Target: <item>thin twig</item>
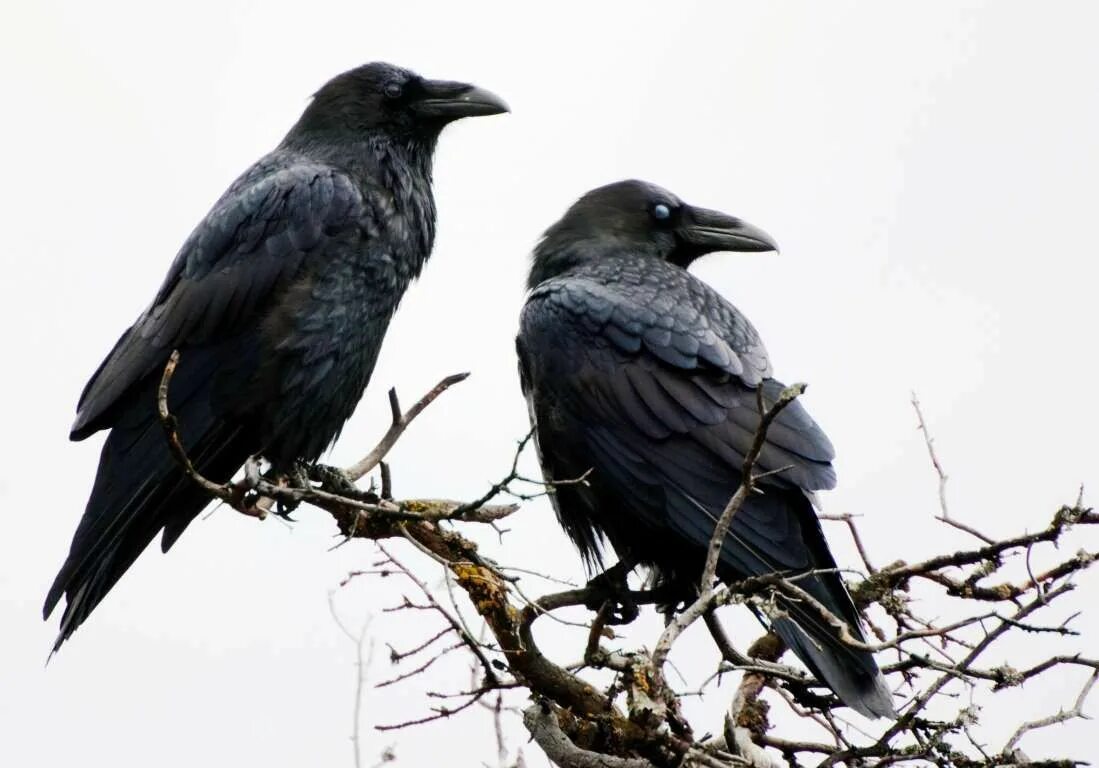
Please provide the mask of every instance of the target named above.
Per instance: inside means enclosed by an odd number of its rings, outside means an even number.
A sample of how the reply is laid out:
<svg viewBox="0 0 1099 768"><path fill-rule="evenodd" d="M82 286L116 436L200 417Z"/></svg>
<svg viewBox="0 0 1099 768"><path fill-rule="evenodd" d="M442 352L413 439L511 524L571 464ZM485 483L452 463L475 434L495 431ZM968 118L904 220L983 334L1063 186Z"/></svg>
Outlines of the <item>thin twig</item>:
<svg viewBox="0 0 1099 768"><path fill-rule="evenodd" d="M188 477L213 497L221 500L242 513L262 519L266 514L266 509L244 504L244 488L235 486L231 483L216 483L209 480L194 467L182 442L177 418L170 412L168 403L169 387L181 357L179 350L173 350L164 368L157 390L157 404L158 416L174 459Z"/></svg>
<svg viewBox="0 0 1099 768"><path fill-rule="evenodd" d="M989 544L996 543L993 539L971 527L951 517L947 505L946 488L948 477L944 471L935 451L933 438L928 430L916 393L912 392L911 401L918 419L918 428L922 431L929 456L939 480L938 490L941 513L936 519L971 535Z"/></svg>
<svg viewBox="0 0 1099 768"><path fill-rule="evenodd" d="M771 424L781 411L805 391L806 387L805 383L797 383L783 389L774 403L760 414L760 422L756 430L752 444L743 461L741 482L736 492L729 501L716 523L710 541L700 586L702 593L712 589L721 552L730 526L734 517L748 496L754 489L756 479L753 475L756 463L766 441L767 432Z"/></svg>
<svg viewBox="0 0 1099 768"><path fill-rule="evenodd" d="M366 636L373 618L367 615L358 634L352 632L341 619L336 608L334 598L334 592L330 592L328 597L330 612L336 625L347 638L356 646L356 682L353 713L353 723L351 739L353 747L354 765L358 768L362 766L360 731L364 690L367 679L367 672L372 663L374 651L374 642L370 641L368 651L365 657L363 652Z"/></svg>
<svg viewBox="0 0 1099 768"><path fill-rule="evenodd" d="M1015 746L1027 732L1063 722L1076 718L1089 718L1083 711L1083 707L1092 689L1099 678L1099 668L1090 675L1078 695L1072 708L1068 710L1061 710L1056 714L1022 724L1014 733L1003 748L1002 753L1009 756L1013 754Z"/></svg>
<svg viewBox="0 0 1099 768"><path fill-rule="evenodd" d="M491 663L483 652L479 644L466 627L463 620L454 617L451 613L444 608L424 582L420 579L401 561L396 558L381 543L377 542L378 547L390 562L410 579L417 586L433 608L442 616L481 663L485 676L486 685L493 685L499 681Z"/></svg>
<svg viewBox="0 0 1099 768"><path fill-rule="evenodd" d="M466 372L446 376L406 412L402 413L395 388L391 388L388 393L392 418L390 426L377 445L364 457L344 470L349 479L353 482L363 477L381 462L396 443L410 423L428 406L438 397L450 387L466 379L470 374Z"/></svg>
<svg viewBox="0 0 1099 768"><path fill-rule="evenodd" d="M837 521L845 523L850 533L860 558L867 569L867 573L872 575L877 572L877 568L872 565L866 548L863 542L855 521L855 516L850 514L828 515L820 514L817 519L826 520Z"/></svg>

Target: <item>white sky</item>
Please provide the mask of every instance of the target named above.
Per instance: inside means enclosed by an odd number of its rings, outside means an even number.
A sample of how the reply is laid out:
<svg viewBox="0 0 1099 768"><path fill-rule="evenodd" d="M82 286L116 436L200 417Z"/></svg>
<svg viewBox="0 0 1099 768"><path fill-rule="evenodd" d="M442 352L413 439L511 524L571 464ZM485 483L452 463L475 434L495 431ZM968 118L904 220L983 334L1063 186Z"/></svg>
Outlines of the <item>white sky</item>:
<svg viewBox="0 0 1099 768"><path fill-rule="evenodd" d="M293 528L220 511L193 525L168 558L148 551L47 669L42 668L57 624L39 621L42 598L63 558L92 481L100 439L74 445L65 440L79 389L118 335L146 304L178 246L230 179L279 140L316 88L333 74L368 60L389 60L435 77L467 79L505 96L513 115L463 122L445 133L435 165L440 230L433 262L400 309L365 400L331 457L346 463L372 446L387 422L386 389L394 384L409 403L444 374L467 369L475 374L412 428L391 457L398 495L474 497L503 473L527 419L514 372L513 341L527 255L541 231L587 188L631 175L662 184L691 202L741 215L778 238L783 254L714 256L696 269L749 315L765 337L779 378L811 382L806 403L837 445L840 488L825 498L827 510L864 514L863 531L878 564L970 543L932 521L936 488L908 400L918 390L949 473L954 514L996 534L1042 526L1082 482L1098 489L1095 318L1099 137L1097 6L1088 3L946 2L905 3L551 3L479 3L189 2L162 9L151 3L11 2L0 9L0 78L7 181L0 189L6 219L0 298L4 358L0 498L7 520L0 543L0 765L348 765L354 650L332 623L326 596L348 570L371 563L372 545L356 542L330 553L335 528L324 513L303 511ZM370 727L426 712L425 688L456 690L468 683L459 666L430 681L370 693L363 728L367 757L395 742L400 765L430 765L444 744L449 764L475 765L495 754L488 723L479 715L394 736ZM515 516L501 559L575 577L577 561L544 503ZM1067 704L1084 676L1068 672L1004 696L990 727L992 748L1001 746L1011 723ZM391 675L384 643L407 647L438 627L426 617L377 617L377 681ZM1031 756L1062 747L1078 758L1099 759L1091 727L1079 722L1024 741ZM397 583L365 582L336 598L351 623L399 600ZM700 674L714 661L703 637L677 658L682 668ZM714 728L729 687L690 706ZM736 613L731 626L745 645L757 629ZM830 529L839 556L854 563L842 530ZM1093 639L1099 635L1099 613L1079 622ZM526 734L512 721L513 747ZM635 641L655 638L651 622ZM432 566L406 552L432 578ZM1099 579L1081 581L1092 597Z"/></svg>

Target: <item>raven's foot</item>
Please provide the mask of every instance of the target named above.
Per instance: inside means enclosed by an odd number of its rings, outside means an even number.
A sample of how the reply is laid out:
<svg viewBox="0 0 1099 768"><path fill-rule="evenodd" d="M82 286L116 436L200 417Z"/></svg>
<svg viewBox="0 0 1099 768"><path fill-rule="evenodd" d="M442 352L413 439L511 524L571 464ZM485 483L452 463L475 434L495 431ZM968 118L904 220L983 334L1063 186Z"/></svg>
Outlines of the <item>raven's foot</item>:
<svg viewBox="0 0 1099 768"><path fill-rule="evenodd" d="M605 605L611 606L605 619L608 625L616 625L629 624L639 616L639 607L631 596L626 578L632 569L628 563L621 562L590 579L585 588L591 593L584 603L586 607L594 611L602 610Z"/></svg>
<svg viewBox="0 0 1099 768"><path fill-rule="evenodd" d="M333 466L316 463L304 465L303 468L309 480L320 484L322 490L343 495L349 495L357 493L358 489L344 470Z"/></svg>
<svg viewBox="0 0 1099 768"><path fill-rule="evenodd" d="M380 500L378 494L371 490L361 490L343 469L329 465L317 464L307 464L304 468L310 481L320 484L321 490L349 498L370 503L376 503Z"/></svg>
<svg viewBox="0 0 1099 768"><path fill-rule="evenodd" d="M284 503L266 495L261 490L261 484L268 488L273 484L281 489L292 486L286 477L277 473L272 469L262 472L262 460L257 454L247 459L243 466L244 474L243 478L226 486L231 489L231 496L225 501L234 509L244 515L263 520L271 513L289 520L288 514L292 507L298 506L295 501L290 509Z"/></svg>
<svg viewBox="0 0 1099 768"><path fill-rule="evenodd" d="M658 581L648 592L654 603L657 612L663 616L665 626L671 623L679 612L694 602L698 595L697 585L693 584L685 585L681 582L673 581Z"/></svg>
<svg viewBox="0 0 1099 768"><path fill-rule="evenodd" d="M808 683L786 680L783 685L791 695L794 701L809 710L818 710L827 712L844 705L835 695L819 693L812 689Z"/></svg>

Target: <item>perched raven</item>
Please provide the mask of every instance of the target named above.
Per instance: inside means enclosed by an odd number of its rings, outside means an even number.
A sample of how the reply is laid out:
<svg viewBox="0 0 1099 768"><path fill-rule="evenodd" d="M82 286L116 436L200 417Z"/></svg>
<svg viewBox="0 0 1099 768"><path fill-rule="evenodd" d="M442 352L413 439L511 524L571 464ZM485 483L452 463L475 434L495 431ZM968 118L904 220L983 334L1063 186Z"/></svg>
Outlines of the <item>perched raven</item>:
<svg viewBox="0 0 1099 768"><path fill-rule="evenodd" d="M771 377L771 363L755 329L726 299L685 270L693 260L711 251L775 251L769 235L731 216L687 205L666 190L640 181L623 181L588 192L548 229L535 250L517 342L521 378L546 479L573 480L590 471L585 484L559 484L552 497L559 521L591 569L601 565L602 539L608 538L624 565L648 565L677 600L695 596L715 522L739 485L744 460L760 420L757 393L774 402L784 386ZM751 496L737 514L721 552L719 576L727 580L779 571L793 573L836 567L811 503L812 491L834 487L833 445L796 400L772 424L758 462L759 471L786 469L760 480L765 493ZM788 600L780 601L788 617L773 618L773 628L810 669L849 706L868 716L895 716L888 691L871 654L850 649L815 614ZM801 578L797 583L849 624L853 635L861 637L858 615L840 577L833 572Z"/></svg>
<svg viewBox="0 0 1099 768"><path fill-rule="evenodd" d="M507 112L499 97L465 83L429 80L386 63L372 63L339 75L323 86L280 144L236 179L184 244L150 306L121 337L84 389L70 437L75 441L109 428L94 486L68 555L45 601L46 618L64 593L67 601L54 651L86 618L160 530L166 552L210 498L180 472L169 451L156 411L156 386L173 348L182 351L168 403L180 422L184 446L197 469L213 481L227 482L250 455L263 454L277 471L287 470L298 461L315 461L350 417L368 382L389 322L411 280L418 276L432 249L436 209L431 188L433 152L442 128L454 119Z"/></svg>

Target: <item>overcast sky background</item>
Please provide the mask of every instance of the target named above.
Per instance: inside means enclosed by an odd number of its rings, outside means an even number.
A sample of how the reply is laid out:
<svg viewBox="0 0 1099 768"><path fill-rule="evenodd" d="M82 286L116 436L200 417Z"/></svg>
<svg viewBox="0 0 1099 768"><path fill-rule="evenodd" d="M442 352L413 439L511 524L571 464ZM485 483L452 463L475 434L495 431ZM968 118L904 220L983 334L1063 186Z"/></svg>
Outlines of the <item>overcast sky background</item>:
<svg viewBox="0 0 1099 768"><path fill-rule="evenodd" d="M0 505L7 517L0 545L0 764L26 766L349 765L354 650L329 616L327 595L348 571L372 562L373 545L357 541L330 553L336 530L325 513L303 510L296 525L251 520L224 510L194 524L168 557L148 551L47 669L43 667L57 624L40 622L41 600L63 558L92 481L101 437L76 445L65 440L79 390L116 338L146 305L179 245L235 174L277 143L319 85L342 70L376 58L490 88L510 101L513 115L460 122L444 134L436 160L439 238L425 278L410 291L390 331L371 387L330 458L346 463L369 449L388 423L385 390L394 385L409 403L446 373L474 372L409 431L391 456L397 495L473 498L504 472L527 420L515 373L513 339L529 251L542 230L587 188L625 177L651 179L694 203L740 215L778 238L783 255L718 254L695 268L751 318L768 344L778 378L810 382L806 403L838 448L839 489L825 496L826 510L864 514L863 532L878 564L971 543L933 521L937 491L908 397L918 391L949 475L954 514L994 534L1039 528L1084 483L1099 490L1096 322L1099 99L1099 6L1087 2L555 3L290 2L90 3L5 3L0 15L0 79L5 170L0 320L3 328ZM480 714L394 736L370 728L426 712L425 689L458 690L469 683L460 664L431 679L369 693L362 727L368 758L395 742L399 765L453 764L474 765L495 755L489 724ZM533 503L514 517L500 559L579 578L578 562L545 503ZM1014 723L1069 702L1085 676L1078 669L1003 695L988 730L999 749ZM384 643L407 647L439 627L430 617L376 617L376 681L391 675ZM1071 746L1072 757L1099 759L1093 727L1080 722L1029 737L1023 745L1032 756ZM337 605L352 625L399 599L399 584L374 580L338 594ZM704 637L693 633L676 659L688 675L703 675L715 659ZM689 706L716 729L729 686ZM758 629L735 611L729 621L744 645ZM840 559L855 564L842 530L828 531ZM1091 576L1078 603L1094 606L1099 580ZM437 578L435 565L405 551L427 578ZM1096 645L1099 612L1079 622ZM656 638L651 621L635 631L635 644ZM526 734L511 720L512 747Z"/></svg>

